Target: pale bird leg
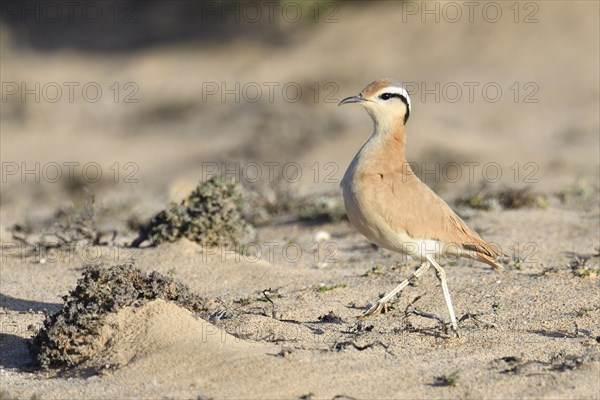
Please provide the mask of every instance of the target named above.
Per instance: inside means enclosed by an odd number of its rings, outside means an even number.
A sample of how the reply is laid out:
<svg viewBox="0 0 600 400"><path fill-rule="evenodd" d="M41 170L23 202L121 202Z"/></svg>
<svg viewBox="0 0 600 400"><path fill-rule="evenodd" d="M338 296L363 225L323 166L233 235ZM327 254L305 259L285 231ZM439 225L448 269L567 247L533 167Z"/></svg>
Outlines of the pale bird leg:
<svg viewBox="0 0 600 400"><path fill-rule="evenodd" d="M375 316L379 314L382 310L387 302L409 284L411 280L417 278L424 273L430 268L430 262L425 260L417 270L390 292L383 297L379 300L367 311L361 316L357 318L362 320L367 318L371 316Z"/></svg>
<svg viewBox="0 0 600 400"><path fill-rule="evenodd" d="M450 294L447 284L446 279L446 275L444 269L440 266L437 263L432 256L427 255L426 258L433 266L436 270L436 274L441 283L443 292L448 309L451 321L452 330L459 336L457 319L454 312Z"/></svg>

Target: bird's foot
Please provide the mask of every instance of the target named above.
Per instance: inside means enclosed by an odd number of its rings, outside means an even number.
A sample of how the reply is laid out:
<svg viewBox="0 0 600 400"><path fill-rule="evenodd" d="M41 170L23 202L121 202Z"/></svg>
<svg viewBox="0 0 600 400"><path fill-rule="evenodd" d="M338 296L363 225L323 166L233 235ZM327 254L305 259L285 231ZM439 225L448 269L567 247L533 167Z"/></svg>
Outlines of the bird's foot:
<svg viewBox="0 0 600 400"><path fill-rule="evenodd" d="M458 339L461 338L461 334L459 329L457 325L452 324L450 328L450 333L453 337Z"/></svg>
<svg viewBox="0 0 600 400"><path fill-rule="evenodd" d="M362 315L357 318L360 320L364 320L370 317L378 315L383 311L385 312L387 308L386 306L386 302L378 301L368 310Z"/></svg>

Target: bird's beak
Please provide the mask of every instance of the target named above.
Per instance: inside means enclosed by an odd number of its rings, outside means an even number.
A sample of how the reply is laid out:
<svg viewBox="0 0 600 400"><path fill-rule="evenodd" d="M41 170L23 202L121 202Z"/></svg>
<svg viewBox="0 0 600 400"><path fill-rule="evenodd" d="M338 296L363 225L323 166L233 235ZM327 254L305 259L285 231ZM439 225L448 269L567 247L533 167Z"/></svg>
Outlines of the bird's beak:
<svg viewBox="0 0 600 400"><path fill-rule="evenodd" d="M365 101L365 100L360 94L358 95L345 98L338 103L338 106L351 103L357 103Z"/></svg>

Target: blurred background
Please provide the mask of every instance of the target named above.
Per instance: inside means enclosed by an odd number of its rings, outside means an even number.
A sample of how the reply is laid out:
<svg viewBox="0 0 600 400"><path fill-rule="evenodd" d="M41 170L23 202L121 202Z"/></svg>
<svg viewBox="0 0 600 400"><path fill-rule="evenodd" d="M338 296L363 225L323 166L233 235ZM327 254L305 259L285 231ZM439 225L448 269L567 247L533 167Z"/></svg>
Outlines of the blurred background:
<svg viewBox="0 0 600 400"><path fill-rule="evenodd" d="M360 107L337 107L338 100L357 93L372 80L389 76L404 82L411 93L414 108L408 123L408 157L419 174L447 200L485 184L524 187L546 194L567 193L574 190L597 190L599 177L599 14L599 2L584 1L496 2L324 1L151 1L117 0L33 1L2 1L0 35L2 192L0 197L1 237L9 237L8 227L20 221L47 218L55 210L93 195L98 206L120 215L150 216L170 201L179 201L200 181L215 173L227 173L244 180L267 202L276 203L282 192L294 197L326 192L339 197L338 184L350 160L372 132L372 123Z"/></svg>

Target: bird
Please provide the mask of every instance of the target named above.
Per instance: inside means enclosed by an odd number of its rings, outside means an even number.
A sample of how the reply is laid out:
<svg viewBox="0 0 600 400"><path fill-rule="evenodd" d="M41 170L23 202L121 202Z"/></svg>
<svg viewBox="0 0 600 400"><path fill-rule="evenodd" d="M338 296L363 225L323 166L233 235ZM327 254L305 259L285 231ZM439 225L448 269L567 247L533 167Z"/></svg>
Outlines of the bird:
<svg viewBox="0 0 600 400"><path fill-rule="evenodd" d="M354 103L362 106L373 120L374 128L372 134L351 161L340 183L347 216L352 225L363 235L377 246L409 256L420 264L416 271L376 302L359 318L363 319L377 315L384 309L387 303L414 279L421 277L432 265L440 282L450 318L451 329L456 336L460 336L444 269L436 262L439 257L464 257L487 264L495 270L502 270L503 266L495 259L504 256L499 249L484 240L461 219L447 204L444 200L419 179L406 160L406 124L412 111L411 100L408 92L399 81L392 79L380 79L370 83L357 95L344 98L337 106Z"/></svg>

